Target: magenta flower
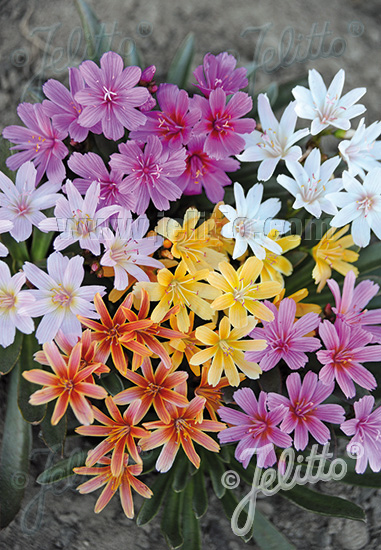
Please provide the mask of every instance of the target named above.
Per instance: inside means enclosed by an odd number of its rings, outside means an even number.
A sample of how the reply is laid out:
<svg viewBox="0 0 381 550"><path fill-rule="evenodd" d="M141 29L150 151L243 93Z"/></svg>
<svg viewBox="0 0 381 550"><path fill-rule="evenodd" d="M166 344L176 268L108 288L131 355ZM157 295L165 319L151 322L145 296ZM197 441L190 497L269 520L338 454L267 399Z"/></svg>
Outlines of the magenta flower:
<svg viewBox="0 0 381 550"><path fill-rule="evenodd" d="M195 96L194 101L195 105L200 108L202 113L201 120L194 129L194 135L207 135L204 146L204 150L211 158L221 159L238 154L245 148L245 141L241 134L251 133L255 127L255 122L252 118L240 119L252 109L252 99L244 92L236 92L227 103L227 97L225 93L221 88L212 90L208 99Z"/></svg>
<svg viewBox="0 0 381 550"><path fill-rule="evenodd" d="M40 344L51 341L61 329L68 338L80 337L82 333L81 324L77 317L79 315L93 319L99 317L92 302L98 291L103 297L105 286L92 285L81 287L85 273L83 266L84 259L78 255L70 259L59 252L55 252L47 258L47 273L27 261L23 266L23 270L27 278L37 289L25 291L36 300L33 304L22 308L19 313L35 317L43 316L36 332L36 336Z"/></svg>
<svg viewBox="0 0 381 550"><path fill-rule="evenodd" d="M114 52L107 52L100 58L100 69L94 62L89 60L85 61L80 65L79 69L88 87L78 91L75 95L75 100L85 107L78 119L79 124L87 128L91 128L101 121L103 135L108 139L117 140L123 137L125 128L133 130L144 124L147 118L137 108L146 102L149 97L149 91L143 87L135 87L141 78L141 69L134 66L127 67L123 70L123 58Z"/></svg>
<svg viewBox="0 0 381 550"><path fill-rule="evenodd" d="M239 411L226 407L218 408L218 414L224 422L234 425L219 432L218 437L221 443L228 443L239 441L235 451L235 457L246 469L253 455L257 453L257 466L261 468L271 466L276 462L275 445L282 448L289 448L292 444L292 438L277 427L284 417L286 407L280 406L268 412L267 407L267 394L261 390L258 401L253 391L249 388L243 388L236 391L233 395L235 401L244 412Z"/></svg>
<svg viewBox="0 0 381 550"><path fill-rule="evenodd" d="M268 343L266 350L255 352L245 352L245 358L249 361L253 361L258 363L263 371L267 371L276 366L282 358L291 370L295 370L304 367L308 359L306 352L313 352L322 346L319 339L305 335L317 328L320 322L320 316L316 313L308 313L295 322L296 304L293 299L284 299L280 302L279 311L275 305L265 299L264 304L274 313L274 320L270 322L262 321L264 328L254 328L250 335L253 339L265 339Z"/></svg>
<svg viewBox="0 0 381 550"><path fill-rule="evenodd" d="M100 245L101 233L107 221L112 216L119 212L119 206L109 206L98 209L100 190L100 184L96 182L92 183L83 198L71 182L68 179L66 185L67 199L61 195L57 202L54 212L55 217L44 219L38 226L40 230L44 232L53 231L59 231L62 233L54 240L54 249L60 251L77 242L82 249L91 251L95 256L99 256L101 251Z"/></svg>
<svg viewBox="0 0 381 550"><path fill-rule="evenodd" d="M193 73L198 83L199 84L195 84L206 97L209 97L211 91L217 88L222 88L227 95L232 94L244 88L248 85L248 80L246 76L247 72L245 68L235 69L237 61L233 55L229 55L226 51L215 56L208 52L204 57L203 64L198 66Z"/></svg>
<svg viewBox="0 0 381 550"><path fill-rule="evenodd" d="M337 320L334 325L327 320L320 325L319 334L324 344L326 349L317 352L317 358L324 366L319 373L319 379L325 384L330 385L335 379L346 397L351 398L356 395L356 391L353 381L362 387L368 390L372 390L376 388L377 384L374 376L360 363L371 361L379 361L381 350L381 345L367 346L372 340L372 335L358 328L352 328L340 320Z"/></svg>
<svg viewBox="0 0 381 550"><path fill-rule="evenodd" d="M338 319L342 320L343 322L352 327L360 327L373 335L373 342L381 343L381 326L369 326L381 323L381 309L367 310L364 309L368 303L378 292L380 288L379 285L370 280L361 281L355 288L355 282L356 276L352 270L345 275L342 295L340 295L340 289L338 283L333 279L328 279L327 283L335 299L335 306L337 307L332 308Z"/></svg>
<svg viewBox="0 0 381 550"><path fill-rule="evenodd" d="M114 170L108 171L101 157L92 152L87 153L83 155L76 152L69 157L68 165L71 170L80 176L80 178L74 178L73 183L80 193L84 195L93 182L100 182L100 188L99 207L119 205L128 210L133 210L136 202L135 196L130 192L125 193L120 190L123 189L125 181L122 172Z"/></svg>
<svg viewBox="0 0 381 550"><path fill-rule="evenodd" d="M283 404L289 410L284 414L280 429L286 433L290 433L294 431L294 445L296 450L304 450L308 443L308 434L310 433L318 443L325 445L330 439L330 430L324 425L322 421L340 424L345 420L345 411L340 405L332 404L320 404L332 394L334 387L334 382L330 385L325 385L318 381L317 375L310 370L305 376L302 383L299 373L293 373L288 376L286 382L289 398L275 393L269 393L268 398L268 403L270 410L278 407Z"/></svg>
<svg viewBox="0 0 381 550"><path fill-rule="evenodd" d="M20 118L27 128L15 125L8 126L3 131L3 137L16 144L18 144L10 148L19 152L8 157L6 161L7 166L12 170L17 170L25 161L33 160L37 170L36 182L39 183L43 175L46 172L48 179L53 182L62 182L65 176L65 168L62 160L67 156L68 151L62 141L67 135L67 131L62 131L55 127L51 120L45 113L41 104L22 103L18 107L17 111Z"/></svg>
<svg viewBox="0 0 381 550"><path fill-rule="evenodd" d="M375 472L381 471L381 406L372 412L375 401L374 397L369 395L363 397L358 401L354 403L355 418L346 421L341 425L341 429L347 436L354 435L347 446L347 451L352 455L357 455L356 466L355 471L360 474L364 473L369 462L370 468Z"/></svg>
<svg viewBox="0 0 381 550"><path fill-rule="evenodd" d="M146 87L150 93L150 94L146 102L139 107L139 110L143 112L149 111L156 106L156 101L152 95L157 91L158 87L153 79L156 71L156 68L153 64L142 71L140 79L138 85Z"/></svg>
<svg viewBox="0 0 381 550"><path fill-rule="evenodd" d="M33 225L38 226L39 223L47 217L40 211L51 207L56 203L60 196L56 192L60 190L61 184L58 182L55 183L49 182L39 186L36 190L35 184L36 174L36 169L31 161L23 164L17 172L15 184L6 176L0 171L0 188L3 193L0 193L0 219L5 220L9 220L13 222L13 228L10 229L11 236L18 242L24 241L31 236Z"/></svg>
<svg viewBox="0 0 381 550"><path fill-rule="evenodd" d="M203 187L208 198L212 203L216 203L222 200L224 196L224 187L232 183L226 172L233 172L237 170L240 165L238 161L232 158L228 158L217 160L210 157L204 151L205 137L199 136L192 138L187 145L186 169L176 182L185 195L197 195L202 193Z"/></svg>
<svg viewBox="0 0 381 550"><path fill-rule="evenodd" d="M62 132L69 132L70 137L77 142L82 142L88 137L89 128L85 128L78 123L78 118L82 111L83 107L73 98L78 91L85 89L85 83L78 68L72 67L69 70L69 80L70 92L64 85L58 81L53 79L48 80L43 86L44 95L50 100L44 100L42 103L44 113L51 118L55 127ZM101 124L97 123L94 127L89 129L94 133L101 134Z"/></svg>
<svg viewBox="0 0 381 550"><path fill-rule="evenodd" d="M147 113L147 123L140 129L130 133L131 139L141 139L146 141L149 135L156 135L161 139L162 143L167 145L174 150L179 148L190 140L193 128L200 119L201 111L197 108L191 108L191 103L186 90L179 90L178 87L172 84L161 84L158 89L156 97L161 111L156 111Z"/></svg>
<svg viewBox="0 0 381 550"><path fill-rule="evenodd" d="M30 315L20 312L21 309L34 302L34 298L28 291L20 290L25 283L26 277L21 271L12 276L11 275L9 268L5 262L0 261L0 346L5 347L11 345L14 341L17 329L26 334L31 334L34 330L34 324Z"/></svg>
<svg viewBox="0 0 381 550"><path fill-rule="evenodd" d="M133 140L119 146L120 153L115 153L111 155L110 165L112 169L121 171L125 174L129 174L121 188L123 192L129 192L136 196L136 204L135 211L139 214L145 213L151 198L157 210L168 210L171 201L178 199L182 193L179 187L174 182L183 172L186 166L185 161L186 152L184 148L173 151L169 149L163 150L163 146L157 136L149 136L145 145Z"/></svg>

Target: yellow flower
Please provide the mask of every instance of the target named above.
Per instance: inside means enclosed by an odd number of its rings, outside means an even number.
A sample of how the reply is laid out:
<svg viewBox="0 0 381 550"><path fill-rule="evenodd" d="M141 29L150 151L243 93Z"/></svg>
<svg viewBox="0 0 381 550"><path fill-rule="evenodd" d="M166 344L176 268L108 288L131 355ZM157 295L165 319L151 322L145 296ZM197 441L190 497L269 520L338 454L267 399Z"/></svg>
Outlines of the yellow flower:
<svg viewBox="0 0 381 550"><path fill-rule="evenodd" d="M344 276L348 271L353 270L356 276L358 275L358 269L350 264L358 260L359 254L352 250L347 249L355 244L351 235L343 236L349 230L349 225L347 225L336 232L336 228L332 227L327 231L319 243L312 249L313 257L316 262L316 265L313 270L312 275L318 285L317 291L319 294L324 287L328 278L331 278L332 268Z"/></svg>
<svg viewBox="0 0 381 550"><path fill-rule="evenodd" d="M229 262L221 262L219 265L220 274L216 272L211 272L207 277L208 282L213 286L223 291L223 294L215 299L211 305L211 307L217 310L222 310L229 309L229 319L234 328L242 328L246 326L247 320L247 310L258 319L268 321L272 321L274 316L270 309L257 300L269 299L273 297L281 291L282 285L278 282L270 281L256 284L255 282L262 270L263 266L263 262L255 257L250 257L236 271Z"/></svg>
<svg viewBox="0 0 381 550"><path fill-rule="evenodd" d="M299 318L306 314L311 312L321 314L321 307L316 304L301 304L300 302L308 296L308 289L304 288L288 296L288 298L293 299L296 304L296 318ZM285 289L283 289L273 300L274 305L278 308L281 302L285 295Z"/></svg>
<svg viewBox="0 0 381 550"><path fill-rule="evenodd" d="M196 376L200 376L200 365L191 365L190 362L191 357L201 350L199 347L201 343L195 336L195 331L193 327L194 323L194 312L189 312L190 328L184 333L184 337L180 338L173 338L167 343L166 347L169 354L172 354L171 359L174 368L178 368L181 364L185 355L191 369ZM175 316L170 316L170 322L171 328L176 331L179 331L177 320ZM216 326L212 323L205 325L213 330Z"/></svg>
<svg viewBox="0 0 381 550"><path fill-rule="evenodd" d="M214 288L209 284L198 282L202 279L205 279L209 272L207 269L198 271L193 274L188 274L186 266L184 262L180 262L173 275L167 268L160 269L157 274L157 282L140 282L135 285L135 290L136 294L140 294L140 289L143 288L148 292L151 301L157 301L159 302L152 312L151 319L154 323L158 323L162 320L173 304L174 306L179 305L180 309L176 315L179 330L185 333L190 329L190 322L187 308L193 311L202 319L209 320L213 318L213 311L210 305L205 299L213 300L220 294L219 290Z"/></svg>
<svg viewBox="0 0 381 550"><path fill-rule="evenodd" d="M292 264L288 259L281 255L274 254L274 253L266 249L266 256L263 262L263 268L261 272L261 282L276 281L284 286L284 282L283 275L288 276L292 275L293 268ZM297 235L291 235L279 238L279 231L273 229L269 232L268 237L277 243L282 248L282 252L284 253L299 246L301 241L301 237Z"/></svg>
<svg viewBox="0 0 381 550"><path fill-rule="evenodd" d="M246 361L243 351L259 351L265 349L267 345L265 340L239 340L252 331L256 324L256 319L253 317L249 317L244 328L230 330L231 328L228 317L224 316L219 325L219 331L213 331L205 326L201 326L196 329L196 337L208 347L194 355L190 361L191 364L198 365L203 364L213 357L212 363L208 371L208 383L212 386L217 386L224 370L231 386L238 386L240 382L240 376L238 372L237 367L247 376L252 379L258 378L262 371L257 363Z"/></svg>
<svg viewBox="0 0 381 550"><path fill-rule="evenodd" d="M201 214L194 208L189 208L186 212L184 218L183 227L175 220L168 218L164 218L159 221L157 228L157 232L172 243L171 253L174 258L180 258L185 264L189 272L193 273L201 269L206 269L210 270L216 268L219 262L224 259L224 255L214 249L219 243L217 239L211 236L211 232L214 227L214 219L209 219L196 228L198 222Z"/></svg>

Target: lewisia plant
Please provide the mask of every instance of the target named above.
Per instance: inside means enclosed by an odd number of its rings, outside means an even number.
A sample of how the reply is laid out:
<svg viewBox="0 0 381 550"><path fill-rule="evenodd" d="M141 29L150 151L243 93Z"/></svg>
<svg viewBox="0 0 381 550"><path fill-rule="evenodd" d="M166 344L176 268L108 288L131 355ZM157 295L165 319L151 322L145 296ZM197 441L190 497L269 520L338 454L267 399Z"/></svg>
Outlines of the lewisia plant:
<svg viewBox="0 0 381 550"><path fill-rule="evenodd" d="M346 443L336 449L348 460L348 482L360 484L364 471L368 486L381 468L381 426L379 372L375 365L381 353L381 314L380 287L381 168L378 143L355 171L356 134L346 132L364 108L357 104L362 88L342 95L345 74L341 69L327 89L317 70L310 71L308 88L296 86L288 104L262 94L258 97L259 119L255 121L246 71L230 54L206 55L190 86L182 68L191 64L193 48L191 36L176 56L170 82L154 83L155 67L126 66L120 54L111 51L69 70L70 89L51 79L42 87L46 99L34 105L23 103L17 109L23 125L6 127L2 134L16 154L9 154L0 172L0 221L2 236L0 270L0 315L1 375L7 375L8 409L4 428L2 470L0 478L1 525L9 524L20 505L20 491L13 491L3 482L26 468L31 426L37 424L45 442L58 453L57 463L39 476L38 483L51 483L74 473L90 477L78 486L80 494L101 490L94 509L98 514L118 491L125 516L134 517L134 491L143 497L137 521L143 525L153 518L164 501L162 530L172 548L201 548L199 519L206 511L208 481L230 516L238 499L224 484L226 470L236 470L250 485L254 469L278 467L284 448L304 453L289 468L304 460L313 444L323 445L346 435ZM363 511L355 504L325 494L328 509L338 516L363 519ZM286 494L290 501L321 513L320 496L303 486ZM74 435L83 443L83 452L71 457L63 444ZM269 537L280 536L261 518ZM339 151L344 155L349 171L340 162ZM332 138L328 149L323 137L328 133Z"/></svg>

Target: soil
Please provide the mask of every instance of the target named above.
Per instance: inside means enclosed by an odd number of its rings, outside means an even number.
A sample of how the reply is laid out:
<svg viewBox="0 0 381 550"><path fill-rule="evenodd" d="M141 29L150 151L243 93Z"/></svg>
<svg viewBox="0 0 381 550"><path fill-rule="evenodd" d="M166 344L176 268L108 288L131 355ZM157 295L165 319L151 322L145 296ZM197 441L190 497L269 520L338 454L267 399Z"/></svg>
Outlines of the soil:
<svg viewBox="0 0 381 550"><path fill-rule="evenodd" d="M381 43L381 0L350 0L290 1L206 0L117 0L106 2L89 0L110 35L111 48L121 53L131 51L135 43L142 52L146 65L156 64L158 81L164 77L176 49L188 32L193 31L197 40L194 67L200 63L205 53L227 51L234 54L245 65L255 60L260 66L257 72L256 91L260 91L274 81L279 83L305 76L309 68L317 68L328 82L341 67L346 71L345 90L364 85L369 89L363 100L367 107L366 120L368 124L380 117L381 97L380 47ZM0 533L0 550L52 550L56 548L83 550L136 550L150 548L159 550L168 548L160 533L160 517L141 529L124 517L118 499L114 498L100 515L92 513L97 495L80 496L71 483L60 484L44 492L35 480L46 464L47 454L34 454L23 508L13 523ZM0 128L18 122L16 107L21 100L36 101L35 91L48 78L64 79L66 68L81 61L85 55L83 37L79 29L80 22L73 3L54 0L0 0ZM345 520L331 519L302 511L278 497L260 499L258 507L285 534L298 550L376 549L381 547L381 491L353 488L338 484L320 483L319 490L346 497L364 506L367 513L367 524ZM210 507L202 521L203 547L208 550L221 549L257 548L253 542L246 545L233 534L217 499L210 494ZM5 382L0 381L0 431L4 420ZM35 431L35 449L42 449L37 427ZM141 499L135 498L136 509L140 507Z"/></svg>

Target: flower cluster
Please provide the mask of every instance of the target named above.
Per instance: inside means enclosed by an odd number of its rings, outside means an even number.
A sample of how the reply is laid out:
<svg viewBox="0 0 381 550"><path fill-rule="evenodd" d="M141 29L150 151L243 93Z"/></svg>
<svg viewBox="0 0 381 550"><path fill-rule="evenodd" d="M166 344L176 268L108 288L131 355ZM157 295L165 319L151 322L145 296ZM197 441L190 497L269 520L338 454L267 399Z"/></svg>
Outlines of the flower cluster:
<svg viewBox="0 0 381 550"><path fill-rule="evenodd" d="M122 57L109 51L100 58L100 66L91 60L69 70L70 89L51 79L42 87L46 98L41 104L20 104L18 113L25 126L9 126L2 135L15 144L6 166L16 171L15 182L0 172L0 232L10 234L0 248L0 316L0 346L12 346L17 331L33 334L42 348L33 358L45 368L26 368L21 375L30 382L42 386L29 397L32 406L55 402L50 424L56 426L66 414L74 414L80 436L102 438L75 473L94 477L79 486L81 494L103 487L94 510L99 513L118 490L126 517L134 517L132 489L148 499L153 493L138 477L146 473L145 453L157 449L156 471L166 473L185 459L198 469L205 453L219 453L222 445L236 444L234 456L246 469L253 460L262 469L276 464L281 449L292 448L303 452L311 443L327 444L336 432L351 436L347 449L360 448L355 471L381 470L381 407L374 409L377 380L372 371L381 351L381 314L376 266L381 227L380 122L366 128L362 119L356 132L350 131L351 120L366 109L357 103L366 90L359 88L341 97L345 74L341 69L327 88L316 69L309 72L309 88L298 86L278 122L267 94L258 95L258 125L250 115L253 107L245 68L237 68L232 54L207 55L194 72L198 92L193 95L171 83L154 84L155 68L124 67ZM249 181L244 174L224 193L241 162L259 163L256 179L254 163ZM326 133L341 139L337 153L328 157L323 147ZM313 121L310 128L295 129L299 118ZM279 381L277 391L265 387L270 376ZM277 195L290 195L286 206ZM211 204L208 213L202 211L206 199ZM341 157L349 168L340 172Z"/></svg>

